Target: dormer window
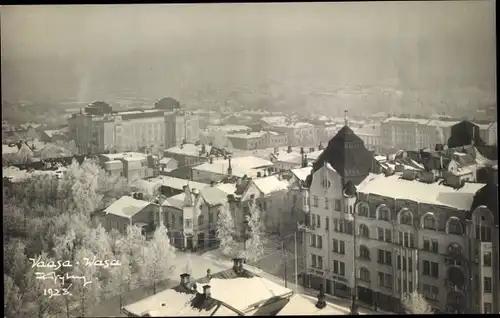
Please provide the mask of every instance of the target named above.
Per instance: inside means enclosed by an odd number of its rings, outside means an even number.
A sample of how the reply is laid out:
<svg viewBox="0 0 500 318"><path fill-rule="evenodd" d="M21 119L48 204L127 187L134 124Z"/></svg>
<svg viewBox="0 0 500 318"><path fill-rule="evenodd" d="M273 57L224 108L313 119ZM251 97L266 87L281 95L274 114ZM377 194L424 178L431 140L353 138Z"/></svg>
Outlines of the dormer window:
<svg viewBox="0 0 500 318"><path fill-rule="evenodd" d="M447 229L447 233L449 234L462 235L463 233L462 225L460 221L457 217L452 217L448 220Z"/></svg>
<svg viewBox="0 0 500 318"><path fill-rule="evenodd" d="M413 216L411 212L407 209L402 209L404 210L400 211L399 222L400 224L409 225L413 225Z"/></svg>
<svg viewBox="0 0 500 318"><path fill-rule="evenodd" d="M434 215L430 213L429 213L424 216L423 225L423 227L424 229L437 230L437 221Z"/></svg>
<svg viewBox="0 0 500 318"><path fill-rule="evenodd" d="M383 205L379 207L378 215L378 219L383 220L390 220L390 211L388 207L384 205Z"/></svg>

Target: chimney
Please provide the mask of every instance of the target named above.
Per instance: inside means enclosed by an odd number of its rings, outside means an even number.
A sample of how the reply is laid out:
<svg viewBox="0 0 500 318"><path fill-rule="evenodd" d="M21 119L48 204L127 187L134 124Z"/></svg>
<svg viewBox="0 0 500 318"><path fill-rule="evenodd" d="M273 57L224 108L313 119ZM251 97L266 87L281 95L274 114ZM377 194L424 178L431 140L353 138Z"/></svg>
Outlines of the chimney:
<svg viewBox="0 0 500 318"><path fill-rule="evenodd" d="M181 281L181 286L188 288L189 288L190 278L190 274L186 273L184 273L180 275Z"/></svg>
<svg viewBox="0 0 500 318"><path fill-rule="evenodd" d="M344 124L345 126L349 126L348 115L348 110L344 110Z"/></svg>
<svg viewBox="0 0 500 318"><path fill-rule="evenodd" d="M234 269L235 273L239 273L238 274L242 273L243 269L243 262L244 262L243 258L233 258L233 271Z"/></svg>
<svg viewBox="0 0 500 318"><path fill-rule="evenodd" d="M280 148L276 147L274 149L274 154L278 154L279 153L279 149Z"/></svg>
<svg viewBox="0 0 500 318"><path fill-rule="evenodd" d="M211 294L211 286L209 285L204 285L203 288L203 294L205 297L206 298L210 298Z"/></svg>
<svg viewBox="0 0 500 318"><path fill-rule="evenodd" d="M215 181L210 181L210 186L213 187L215 186Z"/></svg>
<svg viewBox="0 0 500 318"><path fill-rule="evenodd" d="M227 173L230 177L232 174L231 159L231 155L229 155L227 156L228 160L228 166Z"/></svg>
<svg viewBox="0 0 500 318"><path fill-rule="evenodd" d="M302 167L304 168L308 166L307 157L307 155L305 154L303 154L302 163Z"/></svg>
<svg viewBox="0 0 500 318"><path fill-rule="evenodd" d="M472 136L471 145L474 146L475 142L475 126L472 126Z"/></svg>
<svg viewBox="0 0 500 318"><path fill-rule="evenodd" d="M323 150L324 149L321 141L318 147L318 150Z"/></svg>
<svg viewBox="0 0 500 318"><path fill-rule="evenodd" d="M292 146L289 145L287 149L287 153L291 153L292 151Z"/></svg>
<svg viewBox="0 0 500 318"><path fill-rule="evenodd" d="M206 148L205 144L202 144L201 149L201 154L204 154L206 152Z"/></svg>
<svg viewBox="0 0 500 318"><path fill-rule="evenodd" d="M213 164L213 156L210 156L209 159L209 163L212 164Z"/></svg>
<svg viewBox="0 0 500 318"><path fill-rule="evenodd" d="M228 194L227 197L227 201L230 203L234 202L235 198L233 194Z"/></svg>
<svg viewBox="0 0 500 318"><path fill-rule="evenodd" d="M304 154L305 153L304 148L305 147L300 147L300 154Z"/></svg>
<svg viewBox="0 0 500 318"><path fill-rule="evenodd" d="M261 173L259 170L257 173L257 178L258 178L262 177Z"/></svg>
<svg viewBox="0 0 500 318"><path fill-rule="evenodd" d="M207 269L207 272L206 277L209 281L211 279L212 275L211 274L211 270L209 269Z"/></svg>
<svg viewBox="0 0 500 318"><path fill-rule="evenodd" d="M320 293L318 295L318 300L316 304L316 308L321 309L325 308L326 307L325 294L324 294L322 285L320 285Z"/></svg>

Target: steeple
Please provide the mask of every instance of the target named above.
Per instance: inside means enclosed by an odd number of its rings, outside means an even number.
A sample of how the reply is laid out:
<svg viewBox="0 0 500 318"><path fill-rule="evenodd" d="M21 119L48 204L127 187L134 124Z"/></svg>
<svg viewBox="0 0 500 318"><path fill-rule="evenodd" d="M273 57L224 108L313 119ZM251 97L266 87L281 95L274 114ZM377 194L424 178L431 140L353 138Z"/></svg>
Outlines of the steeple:
<svg viewBox="0 0 500 318"><path fill-rule="evenodd" d="M348 110L344 110L344 126L349 126L348 115Z"/></svg>

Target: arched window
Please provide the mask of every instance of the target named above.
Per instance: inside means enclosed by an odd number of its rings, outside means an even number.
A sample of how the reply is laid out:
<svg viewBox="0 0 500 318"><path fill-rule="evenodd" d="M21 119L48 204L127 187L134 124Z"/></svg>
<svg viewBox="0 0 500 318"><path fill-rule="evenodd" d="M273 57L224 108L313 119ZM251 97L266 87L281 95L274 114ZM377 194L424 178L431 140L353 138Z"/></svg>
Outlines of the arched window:
<svg viewBox="0 0 500 318"><path fill-rule="evenodd" d="M204 224L204 216L202 213L200 216L199 214L198 221L198 225L200 225L200 226Z"/></svg>
<svg viewBox="0 0 500 318"><path fill-rule="evenodd" d="M383 220L390 220L390 211L388 207L384 204L383 204L378 207L378 211L377 216L378 214L378 219Z"/></svg>
<svg viewBox="0 0 500 318"><path fill-rule="evenodd" d="M412 225L413 225L413 215L410 210L409 210L405 208L399 212L399 224Z"/></svg>
<svg viewBox="0 0 500 318"><path fill-rule="evenodd" d="M359 253L360 253L359 257L364 260L370 260L370 253L369 249L365 246L364 245L360 245L360 249Z"/></svg>
<svg viewBox="0 0 500 318"><path fill-rule="evenodd" d="M357 207L357 213L359 216L368 217L369 215L369 206L368 204L364 202L360 202Z"/></svg>
<svg viewBox="0 0 500 318"><path fill-rule="evenodd" d="M426 213L423 217L423 222L422 226L424 229L437 230L437 220L433 213Z"/></svg>
<svg viewBox="0 0 500 318"><path fill-rule="evenodd" d="M366 282L370 282L370 273L368 269L364 267L361 267L360 270L360 280Z"/></svg>
<svg viewBox="0 0 500 318"><path fill-rule="evenodd" d="M462 235L463 234L463 230L461 222L459 218L455 217L449 217L451 218L447 221L446 230L448 234Z"/></svg>
<svg viewBox="0 0 500 318"><path fill-rule="evenodd" d="M368 226L364 224L360 224L359 227L359 234L360 236L365 238L369 238L369 230Z"/></svg>
<svg viewBox="0 0 500 318"><path fill-rule="evenodd" d="M459 256L463 254L463 252L462 248L459 244L455 243L453 243L448 246L448 254L452 255L456 255Z"/></svg>

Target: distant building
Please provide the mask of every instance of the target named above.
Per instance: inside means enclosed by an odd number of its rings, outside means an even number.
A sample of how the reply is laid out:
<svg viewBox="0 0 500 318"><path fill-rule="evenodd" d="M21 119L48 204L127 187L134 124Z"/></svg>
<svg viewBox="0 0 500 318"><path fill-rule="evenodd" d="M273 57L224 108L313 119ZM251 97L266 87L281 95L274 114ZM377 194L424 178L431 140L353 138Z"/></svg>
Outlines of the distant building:
<svg viewBox="0 0 500 318"><path fill-rule="evenodd" d="M281 147L289 145L288 141L288 137L286 134L272 131L268 131L268 147L272 148L277 147Z"/></svg>
<svg viewBox="0 0 500 318"><path fill-rule="evenodd" d="M236 157L232 158L229 156L224 159L215 160L211 157L208 162L194 167L192 169L192 180L200 182L209 183L213 181L221 181L229 176L241 179L245 176L253 178L264 176L269 171L268 168L272 168L273 164L267 160L252 156L240 157Z"/></svg>
<svg viewBox="0 0 500 318"><path fill-rule="evenodd" d="M258 132L249 132L243 133L226 135L229 142L229 146L236 149L245 150L262 149L268 147L268 133L264 131Z"/></svg>
<svg viewBox="0 0 500 318"><path fill-rule="evenodd" d="M158 157L152 155L148 155L140 153L130 152L124 152L126 153L104 154L99 155L99 164L108 174L115 176L121 176L126 178L130 181L151 177L158 175L159 162Z"/></svg>
<svg viewBox="0 0 500 318"><path fill-rule="evenodd" d="M210 144L217 147L228 147L228 140L227 136L230 134L235 134L251 132L251 128L247 126L241 125L211 125L207 127L207 128L200 132L200 143Z"/></svg>
<svg viewBox="0 0 500 318"><path fill-rule="evenodd" d="M293 146L308 145L315 144L315 129L313 124L302 122L296 122L298 123L283 124L273 125L271 128L272 130L286 134L288 138L288 143Z"/></svg>
<svg viewBox="0 0 500 318"><path fill-rule="evenodd" d="M158 186L161 194L167 197L171 197L175 195L180 194L184 192L184 188L187 186L191 189L195 189L200 190L209 186L209 184L201 183L179 178L172 177L168 176L157 176L159 177L150 178L144 181Z"/></svg>
<svg viewBox="0 0 500 318"><path fill-rule="evenodd" d="M175 126L176 130L175 137L176 135L175 145L179 145L183 143L194 143L200 140L199 117L195 114L187 112L183 113L178 113L175 118L176 122Z"/></svg>
<svg viewBox="0 0 500 318"><path fill-rule="evenodd" d="M169 148L164 151L164 156L169 157L175 159L178 163L179 167L191 165L196 165L204 163L208 161L212 146L204 144L181 143L177 146Z"/></svg>

